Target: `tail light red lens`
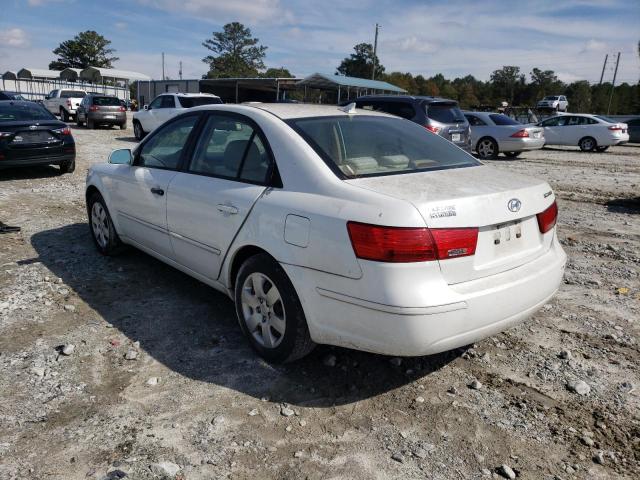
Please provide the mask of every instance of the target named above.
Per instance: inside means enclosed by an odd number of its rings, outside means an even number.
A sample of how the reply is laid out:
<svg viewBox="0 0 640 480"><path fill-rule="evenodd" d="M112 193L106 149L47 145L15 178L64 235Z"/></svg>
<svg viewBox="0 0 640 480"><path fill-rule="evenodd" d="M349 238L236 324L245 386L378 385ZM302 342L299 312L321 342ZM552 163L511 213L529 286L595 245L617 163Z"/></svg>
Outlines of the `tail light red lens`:
<svg viewBox="0 0 640 480"><path fill-rule="evenodd" d="M89 111L90 111L94 112L99 110L99 107L95 105L93 105L89 107Z"/></svg>
<svg viewBox="0 0 640 480"><path fill-rule="evenodd" d="M438 134L441 130L441 128L439 127L434 126L430 125L425 125L425 128L429 131L433 133Z"/></svg>
<svg viewBox="0 0 640 480"><path fill-rule="evenodd" d="M529 138L529 136L530 136L528 131L524 129L523 129L511 135L512 138Z"/></svg>
<svg viewBox="0 0 640 480"><path fill-rule="evenodd" d="M557 219L558 213L558 209L557 204L555 201L552 205L542 212L537 215L537 219L539 227L540 232L544 234L551 230L555 226Z"/></svg>
<svg viewBox="0 0 640 480"><path fill-rule="evenodd" d="M374 225L348 221L347 226L351 242L355 253L358 258L376 261L402 263L431 261L473 255L476 249L478 228L441 229L391 227Z"/></svg>
<svg viewBox="0 0 640 480"><path fill-rule="evenodd" d="M608 127L609 130L614 131L618 131L623 130L622 126L620 125L615 125Z"/></svg>
<svg viewBox="0 0 640 480"><path fill-rule="evenodd" d="M62 135L71 135L71 131L70 128L66 127L63 128L52 130L56 133Z"/></svg>
<svg viewBox="0 0 640 480"><path fill-rule="evenodd" d="M125 107L121 106L119 107L119 111L124 112L126 111Z"/></svg>

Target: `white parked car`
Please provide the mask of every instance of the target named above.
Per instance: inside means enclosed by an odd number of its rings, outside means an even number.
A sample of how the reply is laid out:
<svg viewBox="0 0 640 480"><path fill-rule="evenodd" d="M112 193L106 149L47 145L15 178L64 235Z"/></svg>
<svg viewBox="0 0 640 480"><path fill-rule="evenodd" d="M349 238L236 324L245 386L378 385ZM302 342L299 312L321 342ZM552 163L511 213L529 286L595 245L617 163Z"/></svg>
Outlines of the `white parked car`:
<svg viewBox="0 0 640 480"><path fill-rule="evenodd" d="M84 90L77 89L73 90L69 89L54 89L47 95L46 95L42 103L52 114L59 115L62 121L69 122L73 116L75 117L77 108L87 94Z"/></svg>
<svg viewBox="0 0 640 480"><path fill-rule="evenodd" d="M544 127L545 145L579 146L582 151L605 151L609 146L623 144L629 141L628 128L626 124L616 122L605 117L586 114L569 114L553 116L538 123L538 127Z"/></svg>
<svg viewBox="0 0 640 480"><path fill-rule="evenodd" d="M541 100L537 104L537 108L541 110L553 110L557 111L566 112L568 108L568 102L566 96L562 95L553 95L551 96L546 96Z"/></svg>
<svg viewBox="0 0 640 480"><path fill-rule="evenodd" d="M556 235L557 208L553 191L545 181L505 172L484 165L440 136L426 134L422 126L384 113L329 106L284 104L257 104L252 106L222 105L195 108L163 124L134 149L113 151L109 163L93 165L88 172L86 194L90 228L98 250L107 255L117 252L122 243L133 245L234 298L240 326L255 350L269 361L291 361L308 353L316 343L331 344L385 354L411 356L436 353L475 342L524 320L551 298L561 283L566 257Z"/></svg>
<svg viewBox="0 0 640 480"><path fill-rule="evenodd" d="M545 142L543 129L539 127L530 125L524 125L503 114L488 112L463 112L471 127L471 145L481 159L495 159L501 153L510 158L516 158L522 151L541 149Z"/></svg>
<svg viewBox="0 0 640 480"><path fill-rule="evenodd" d="M158 96L148 105L144 105L143 109L134 113L132 122L135 136L139 141L147 134L171 118L185 111L185 109L204 105L217 104L221 104L222 100L216 95L201 93L196 94L184 93L166 93Z"/></svg>

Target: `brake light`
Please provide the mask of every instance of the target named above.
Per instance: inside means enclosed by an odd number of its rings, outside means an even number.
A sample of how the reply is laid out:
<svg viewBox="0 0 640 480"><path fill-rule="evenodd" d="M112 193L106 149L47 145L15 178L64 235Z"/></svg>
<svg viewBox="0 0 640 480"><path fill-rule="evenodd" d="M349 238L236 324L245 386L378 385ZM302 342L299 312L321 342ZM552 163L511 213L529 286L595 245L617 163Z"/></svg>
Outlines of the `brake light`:
<svg viewBox="0 0 640 480"><path fill-rule="evenodd" d="M119 111L124 112L126 111L125 107L121 106L119 107Z"/></svg>
<svg viewBox="0 0 640 480"><path fill-rule="evenodd" d="M53 130L53 132L63 135L71 135L71 131L70 128L66 127L62 128Z"/></svg>
<svg viewBox="0 0 640 480"><path fill-rule="evenodd" d="M520 130L511 135L512 138L529 138L529 136L530 136L528 131L524 129L523 129L521 130Z"/></svg>
<svg viewBox="0 0 640 480"><path fill-rule="evenodd" d="M430 125L425 125L425 128L429 131L433 133L438 134L441 130L441 128L439 127L434 126Z"/></svg>
<svg viewBox="0 0 640 480"><path fill-rule="evenodd" d="M431 261L471 255L475 253L478 232L478 228L440 229L391 227L352 222L348 222L347 227L351 242L355 253L358 258L375 261L401 263Z"/></svg>
<svg viewBox="0 0 640 480"><path fill-rule="evenodd" d="M13 135L13 133L9 132L0 132L0 139L5 138L7 138Z"/></svg>
<svg viewBox="0 0 640 480"><path fill-rule="evenodd" d="M540 232L544 234L551 230L555 226L557 219L558 213L558 209L557 204L555 201L552 205L542 212L537 215L537 219L539 227Z"/></svg>
<svg viewBox="0 0 640 480"><path fill-rule="evenodd" d="M89 108L89 112L90 111L94 112L99 110L99 107L95 105L91 105Z"/></svg>
<svg viewBox="0 0 640 480"><path fill-rule="evenodd" d="M618 131L623 130L622 126L620 125L612 125L614 126L609 126L608 129L614 131Z"/></svg>

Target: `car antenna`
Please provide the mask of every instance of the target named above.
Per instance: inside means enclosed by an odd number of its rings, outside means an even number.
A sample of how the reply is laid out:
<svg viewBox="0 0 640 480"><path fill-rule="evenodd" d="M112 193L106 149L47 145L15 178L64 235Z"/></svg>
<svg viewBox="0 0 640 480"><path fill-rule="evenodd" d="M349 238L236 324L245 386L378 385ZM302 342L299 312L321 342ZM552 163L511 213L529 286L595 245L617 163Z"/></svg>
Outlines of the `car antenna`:
<svg viewBox="0 0 640 480"><path fill-rule="evenodd" d="M353 102L342 107L338 107L338 109L348 114L355 114L356 112L356 104L357 103Z"/></svg>

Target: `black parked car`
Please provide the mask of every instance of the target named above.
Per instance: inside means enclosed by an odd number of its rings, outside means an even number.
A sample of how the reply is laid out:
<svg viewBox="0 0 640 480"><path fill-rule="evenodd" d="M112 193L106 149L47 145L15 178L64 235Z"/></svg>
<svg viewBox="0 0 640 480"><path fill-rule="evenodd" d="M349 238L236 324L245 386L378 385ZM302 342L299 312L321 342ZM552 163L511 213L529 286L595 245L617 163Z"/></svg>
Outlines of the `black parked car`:
<svg viewBox="0 0 640 480"><path fill-rule="evenodd" d="M0 103L0 168L9 167L44 165L60 165L60 173L72 173L75 168L75 143L68 126L63 122L58 120L41 105L34 102L3 100Z"/></svg>
<svg viewBox="0 0 640 480"><path fill-rule="evenodd" d="M377 111L382 111L408 119L423 126L428 130L445 138L467 151L471 152L470 135L470 126L455 100L428 96L390 95L371 95L359 97L355 100L357 108L369 109ZM352 103L354 100L345 103Z"/></svg>

